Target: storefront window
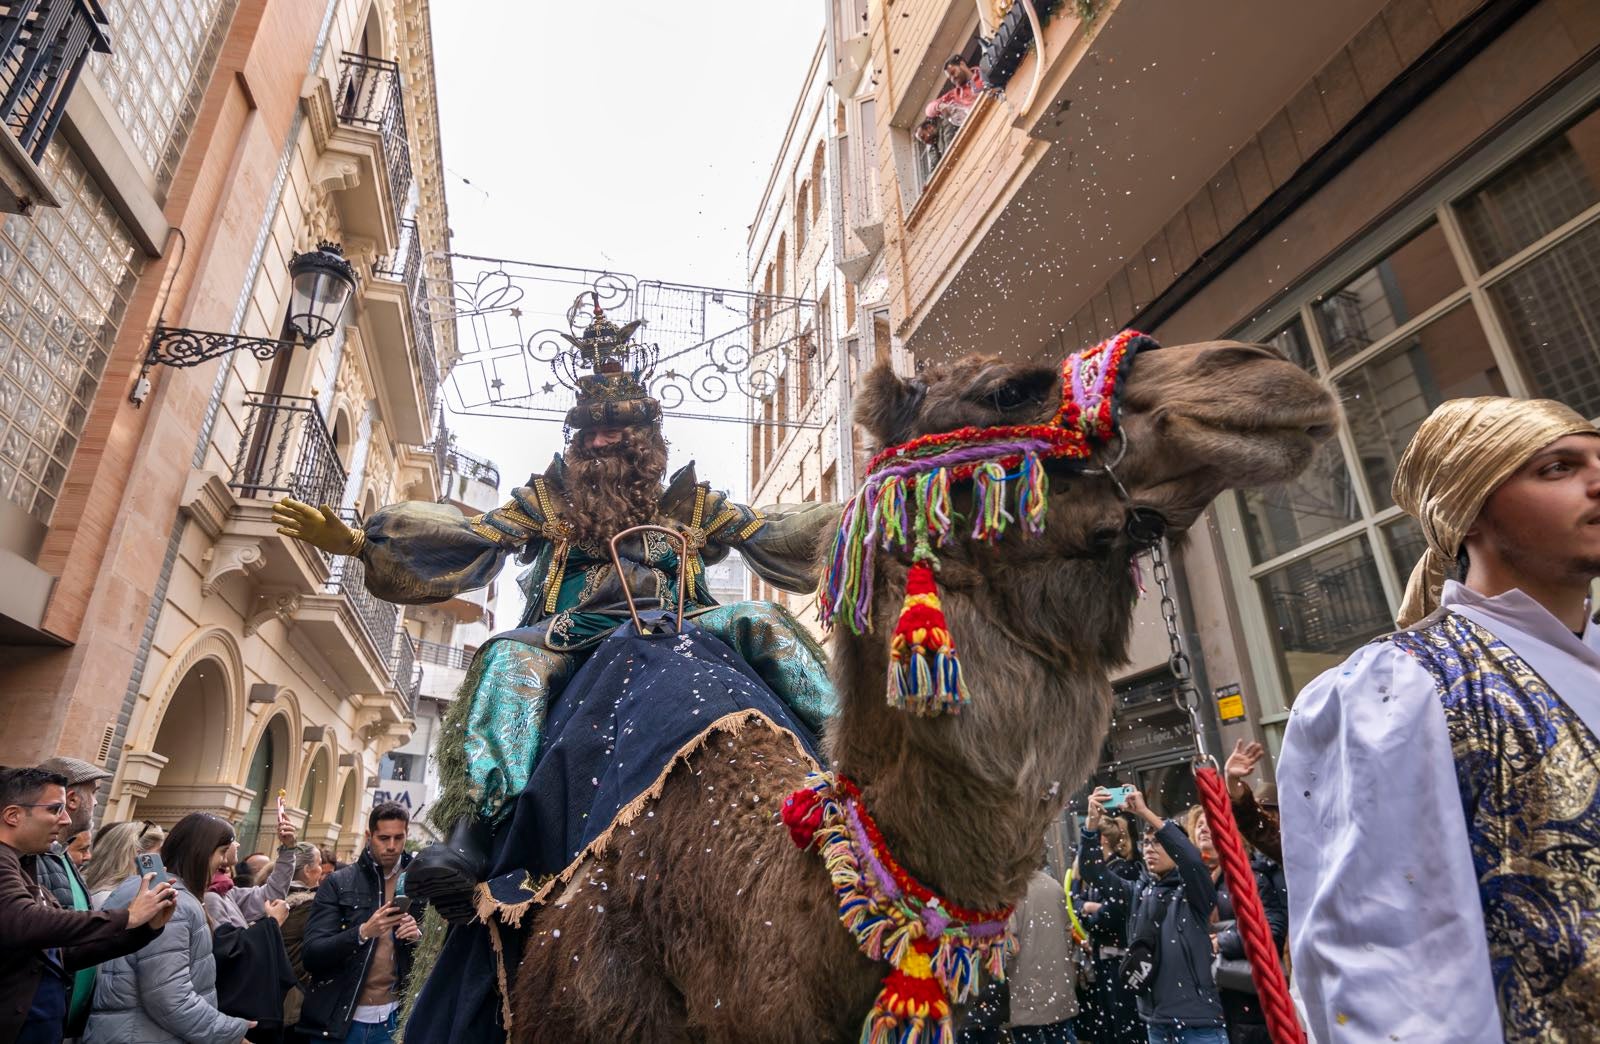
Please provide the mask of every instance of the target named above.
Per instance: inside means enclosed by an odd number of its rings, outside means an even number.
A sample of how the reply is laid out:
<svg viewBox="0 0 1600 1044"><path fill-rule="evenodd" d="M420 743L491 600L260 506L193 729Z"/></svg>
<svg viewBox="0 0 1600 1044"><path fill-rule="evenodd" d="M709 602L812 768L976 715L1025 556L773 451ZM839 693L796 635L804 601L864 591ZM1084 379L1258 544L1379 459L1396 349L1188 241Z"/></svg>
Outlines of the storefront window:
<svg viewBox="0 0 1600 1044"><path fill-rule="evenodd" d="M1275 629L1280 663L1291 691L1296 692L1325 670L1341 662L1351 649L1392 627L1390 610L1367 540L1359 538L1318 551L1265 575L1259 581L1270 625Z"/></svg>
<svg viewBox="0 0 1600 1044"><path fill-rule="evenodd" d="M1600 200L1600 111L1593 112L1538 146L1455 206L1463 232L1480 270L1488 270L1552 232Z"/></svg>
<svg viewBox="0 0 1600 1044"><path fill-rule="evenodd" d="M1600 224L1592 224L1521 267L1492 288L1491 293L1508 338L1524 362L1535 395L1563 400L1586 416L1600 415Z"/></svg>
<svg viewBox="0 0 1600 1044"><path fill-rule="evenodd" d="M1401 516L1394 522L1383 527L1384 541L1396 574L1402 581L1407 580L1428 546L1418 524L1408 516Z"/></svg>
<svg viewBox="0 0 1600 1044"><path fill-rule="evenodd" d="M1344 435L1320 448L1305 474L1279 488L1235 494L1237 536L1228 536L1242 568L1237 587L1266 660L1277 662L1276 688L1285 706L1318 673L1342 661L1360 644L1390 629L1408 578L1426 545L1418 525L1395 506L1390 491L1398 460L1426 415L1447 399L1483 395L1543 396L1562 400L1590 418L1600 414L1600 109L1594 109L1501 165L1463 195L1439 195L1409 234L1374 233L1403 242L1330 292L1313 272L1293 317L1270 339L1286 356L1327 382L1340 402ZM1452 239L1466 244L1467 259L1448 248Z"/></svg>
<svg viewBox="0 0 1600 1044"><path fill-rule="evenodd" d="M1240 496L1245 522L1245 530L1254 562L1264 562L1294 550L1298 546L1358 521L1362 514L1340 449L1336 442L1323 443L1304 472L1288 483L1244 491ZM1303 323L1298 319L1266 341L1303 368L1314 373L1316 368Z"/></svg>
<svg viewBox="0 0 1600 1044"><path fill-rule="evenodd" d="M1316 303L1315 312L1330 365L1335 365L1384 338L1462 286L1462 279L1452 260L1444 233L1436 223L1432 223L1376 264Z"/></svg>
<svg viewBox="0 0 1600 1044"><path fill-rule="evenodd" d="M1484 333L1470 305L1463 305L1401 340L1392 349L1338 378L1337 389L1375 507L1392 504L1390 488L1398 459L1423 419L1443 400L1467 396L1508 394Z"/></svg>

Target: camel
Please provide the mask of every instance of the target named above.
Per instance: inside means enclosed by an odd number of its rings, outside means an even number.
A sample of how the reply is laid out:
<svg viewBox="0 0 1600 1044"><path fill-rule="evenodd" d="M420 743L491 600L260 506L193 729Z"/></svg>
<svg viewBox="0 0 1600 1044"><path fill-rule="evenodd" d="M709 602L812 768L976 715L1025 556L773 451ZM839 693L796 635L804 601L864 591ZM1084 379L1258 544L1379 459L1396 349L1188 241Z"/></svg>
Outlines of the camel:
<svg viewBox="0 0 1600 1044"><path fill-rule="evenodd" d="M1124 502L1104 474L1055 474L1043 534L984 543L960 539L940 550L942 599L952 634L958 634L971 704L957 715L918 717L886 703L887 636L895 626L908 559L880 551L870 634L836 626L831 638L831 668L842 706L823 739L831 766L853 777L899 862L914 876L961 905L995 910L1018 900L1041 856L1045 831L1092 768L1112 716L1111 670L1124 663L1136 593ZM797 849L775 814L812 768L789 736L760 726L714 736L668 775L651 810L617 830L607 848L587 854L546 904L531 910L521 967L513 969L511 1040L571 1043L590 1040L758 1042L856 1041L888 967L863 956L840 921L829 876L816 852ZM1214 342L1142 352L1124 384L1121 421L1127 450L1116 471L1134 503L1161 512L1171 534L1181 533L1222 490L1285 481L1299 472L1334 425L1334 404L1319 383L1267 346ZM909 382L882 365L864 378L856 420L882 446L960 427L1045 422L1062 397L1059 367L968 355Z"/></svg>

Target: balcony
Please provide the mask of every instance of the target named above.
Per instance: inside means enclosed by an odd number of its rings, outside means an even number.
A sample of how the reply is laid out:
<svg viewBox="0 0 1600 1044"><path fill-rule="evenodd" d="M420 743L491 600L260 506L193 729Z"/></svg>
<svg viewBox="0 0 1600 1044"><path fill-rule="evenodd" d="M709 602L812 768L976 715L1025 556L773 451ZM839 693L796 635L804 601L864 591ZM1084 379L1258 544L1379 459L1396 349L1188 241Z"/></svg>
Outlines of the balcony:
<svg viewBox="0 0 1600 1044"><path fill-rule="evenodd" d="M418 445L429 442L429 423L437 399L440 375L435 346L424 253L415 221L403 221L395 250L373 265L372 278L363 290L361 323L373 373L378 374L380 402L398 441Z"/></svg>
<svg viewBox="0 0 1600 1044"><path fill-rule="evenodd" d="M409 663L396 658L399 607L370 595L364 583L364 564L358 559L331 555L279 533L270 515L273 502L286 495L313 505L340 504L349 479L315 400L297 396L249 393L244 403L245 419L235 460L226 479L209 471L191 473L182 508L214 541L205 556L201 595L210 596L227 585L244 584L238 595L248 605L245 634L254 634L274 617L289 629L290 637L313 662L322 663L346 692L371 695L388 725L405 720L399 708L411 699L415 681ZM352 525L360 522L352 511L341 514Z"/></svg>
<svg viewBox="0 0 1600 1044"><path fill-rule="evenodd" d="M447 701L454 699L470 666L474 652L458 647L435 642L423 641L417 643L419 660L422 671L420 679L420 693L432 699Z"/></svg>
<svg viewBox="0 0 1600 1044"><path fill-rule="evenodd" d="M396 634L393 655L391 661L391 674L412 718L414 719L422 682L422 667L418 658L417 641L402 629Z"/></svg>
<svg viewBox="0 0 1600 1044"><path fill-rule="evenodd" d="M37 167L58 128L88 55L92 52L110 53L104 14L95 0L15 0L0 3L0 112L0 117L9 133L0 135L0 212L25 213L33 205L59 206Z"/></svg>
<svg viewBox="0 0 1600 1044"><path fill-rule="evenodd" d="M401 224L413 177L400 69L394 61L346 52L339 60L337 83L331 86L327 79L317 78L302 102L319 156L315 179L331 187L346 239L370 241L379 257L398 249Z"/></svg>
<svg viewBox="0 0 1600 1044"><path fill-rule="evenodd" d="M454 504L466 514L478 514L500 505L499 489L501 478L498 468L494 463L452 446L448 451L443 472L443 500Z"/></svg>

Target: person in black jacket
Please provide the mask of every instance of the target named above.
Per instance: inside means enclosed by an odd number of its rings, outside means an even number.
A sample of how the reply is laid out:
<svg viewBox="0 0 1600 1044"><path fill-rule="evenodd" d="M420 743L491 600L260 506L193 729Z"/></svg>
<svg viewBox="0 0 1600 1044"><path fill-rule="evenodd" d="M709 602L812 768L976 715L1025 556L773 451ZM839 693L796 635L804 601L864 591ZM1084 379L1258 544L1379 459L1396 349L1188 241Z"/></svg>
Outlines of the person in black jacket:
<svg viewBox="0 0 1600 1044"><path fill-rule="evenodd" d="M1150 1044L1227 1044L1224 1014L1211 974L1212 946L1208 925L1215 906L1215 886L1200 854L1177 823L1156 816L1136 789L1126 798L1126 807L1147 824L1142 850L1149 877L1130 883L1106 871L1101 855L1099 832L1109 791L1099 787L1090 795L1088 819L1080 841L1079 864L1085 881L1124 896L1131 909L1126 937L1130 948L1149 945L1155 951L1149 989L1136 1000Z"/></svg>
<svg viewBox="0 0 1600 1044"><path fill-rule="evenodd" d="M416 941L421 934L416 918L396 904L397 885L411 856L403 851L409 823L408 812L396 803L382 803L370 812L366 847L357 861L326 877L319 886L303 935L301 957L311 984L302 1004L299 1032L311 1037L362 1044L390 1044Z"/></svg>
<svg viewBox="0 0 1600 1044"><path fill-rule="evenodd" d="M1117 973L1126 954L1126 933L1129 910L1127 897L1122 889L1108 889L1084 880L1080 869L1075 875L1072 899L1088 939L1089 957L1094 969L1093 981L1079 988L1081 1010L1073 1024L1079 1035L1098 1044L1145 1044L1148 1038L1131 993L1124 988ZM1103 869L1123 881L1136 882L1144 873L1143 861L1136 858L1135 826L1125 815L1107 813L1100 822L1100 845Z"/></svg>

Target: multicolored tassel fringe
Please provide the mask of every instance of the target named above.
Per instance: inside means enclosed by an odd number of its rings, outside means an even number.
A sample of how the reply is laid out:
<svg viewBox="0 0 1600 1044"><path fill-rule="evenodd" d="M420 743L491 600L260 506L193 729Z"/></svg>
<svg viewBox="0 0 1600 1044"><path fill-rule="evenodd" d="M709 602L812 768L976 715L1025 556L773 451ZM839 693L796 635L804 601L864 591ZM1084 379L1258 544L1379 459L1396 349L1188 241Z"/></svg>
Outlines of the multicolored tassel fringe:
<svg viewBox="0 0 1600 1044"><path fill-rule="evenodd" d="M922 716L959 711L970 699L961 678L961 669L943 612L934 576L932 556L930 552L926 557L919 557L909 569L906 592L900 616L890 642L889 703Z"/></svg>
<svg viewBox="0 0 1600 1044"><path fill-rule="evenodd" d="M954 1044L952 1005L964 1002L977 991L980 972L1003 981L1005 960L1016 946L1008 925L1013 907L992 911L971 910L943 899L912 877L895 860L863 802L859 788L843 774L816 773L786 799L780 815L797 847L818 849L829 872L844 927L850 931L863 955L891 965L862 1027L862 1044Z"/></svg>
<svg viewBox="0 0 1600 1044"><path fill-rule="evenodd" d="M1062 403L1048 424L963 429L921 437L881 451L870 464L861 490L844 506L819 596L819 614L824 628L842 617L854 634L870 631L875 552L913 551L905 602L891 641L890 702L924 715L958 709L968 699L933 579L938 565L934 549L954 537L957 520L951 505L951 486L959 481L972 481L971 539L995 543L1015 524L1029 537L1043 532L1048 508L1047 460L1085 465L1096 447L1115 435L1117 395L1130 357L1157 344L1135 330L1126 332L1066 359L1061 366Z"/></svg>

